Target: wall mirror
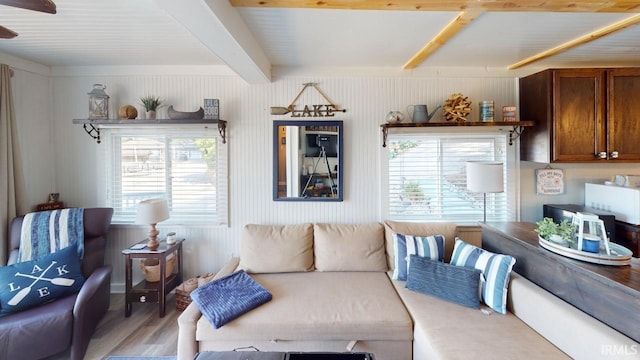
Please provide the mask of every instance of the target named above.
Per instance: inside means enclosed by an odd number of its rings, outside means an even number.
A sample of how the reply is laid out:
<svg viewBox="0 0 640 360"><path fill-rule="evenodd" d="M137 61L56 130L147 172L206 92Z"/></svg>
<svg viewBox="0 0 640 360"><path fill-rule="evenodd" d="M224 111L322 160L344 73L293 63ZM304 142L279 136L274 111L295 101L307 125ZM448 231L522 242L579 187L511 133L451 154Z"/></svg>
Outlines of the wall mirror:
<svg viewBox="0 0 640 360"><path fill-rule="evenodd" d="M343 121L274 121L273 134L273 198L277 201L343 201Z"/></svg>

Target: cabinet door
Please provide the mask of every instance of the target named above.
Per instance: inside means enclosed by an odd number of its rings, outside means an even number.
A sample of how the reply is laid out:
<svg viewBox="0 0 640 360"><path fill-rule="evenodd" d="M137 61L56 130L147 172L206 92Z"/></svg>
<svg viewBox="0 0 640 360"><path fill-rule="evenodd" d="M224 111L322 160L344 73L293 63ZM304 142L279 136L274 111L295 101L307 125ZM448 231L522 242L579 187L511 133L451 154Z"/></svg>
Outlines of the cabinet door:
<svg viewBox="0 0 640 360"><path fill-rule="evenodd" d="M559 162L572 162L593 161L598 158L598 153L606 160L605 114L604 69L563 69L554 71L553 82L553 109L554 115L552 141L553 146L552 161Z"/></svg>
<svg viewBox="0 0 640 360"><path fill-rule="evenodd" d="M634 68L629 69L612 69L608 71L608 118L607 122L608 144L608 156L610 160L625 161L636 161L640 160L640 141L637 140L640 135L640 69Z"/></svg>

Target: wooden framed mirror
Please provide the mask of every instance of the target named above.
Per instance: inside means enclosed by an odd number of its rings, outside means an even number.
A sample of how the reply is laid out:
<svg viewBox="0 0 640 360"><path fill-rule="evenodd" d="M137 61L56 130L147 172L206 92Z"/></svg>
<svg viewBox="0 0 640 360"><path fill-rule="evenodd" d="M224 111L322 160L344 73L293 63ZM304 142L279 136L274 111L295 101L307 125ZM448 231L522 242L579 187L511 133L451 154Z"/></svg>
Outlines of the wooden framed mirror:
<svg viewBox="0 0 640 360"><path fill-rule="evenodd" d="M276 120L273 126L273 200L278 201L343 201L343 196L343 121L298 121Z"/></svg>

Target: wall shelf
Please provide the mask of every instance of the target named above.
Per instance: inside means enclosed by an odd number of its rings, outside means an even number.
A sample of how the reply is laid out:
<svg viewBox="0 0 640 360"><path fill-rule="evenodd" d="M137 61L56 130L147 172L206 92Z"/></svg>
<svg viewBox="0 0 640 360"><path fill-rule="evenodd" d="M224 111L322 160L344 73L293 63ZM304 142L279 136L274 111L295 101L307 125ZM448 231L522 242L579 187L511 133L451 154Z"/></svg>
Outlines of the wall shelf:
<svg viewBox="0 0 640 360"><path fill-rule="evenodd" d="M437 122L415 123L386 123L380 125L383 138L383 142L382 146L386 147L388 132L390 128L415 128L438 127L457 127L480 126L490 126L494 127L503 126L510 126L513 128L509 132L509 145L512 145L514 140L515 140L521 135L524 130L524 127L534 126L535 122L533 121L521 121L499 122L493 121L495 122Z"/></svg>
<svg viewBox="0 0 640 360"><path fill-rule="evenodd" d="M118 128L116 127L124 128L129 126L134 127L158 125L191 125L195 124L210 125L217 124L218 130L222 139L222 143L226 145L226 120L206 119L156 119L152 120L142 119L73 119L73 124L81 124L88 135L97 141L98 145L101 141L100 136L100 128Z"/></svg>

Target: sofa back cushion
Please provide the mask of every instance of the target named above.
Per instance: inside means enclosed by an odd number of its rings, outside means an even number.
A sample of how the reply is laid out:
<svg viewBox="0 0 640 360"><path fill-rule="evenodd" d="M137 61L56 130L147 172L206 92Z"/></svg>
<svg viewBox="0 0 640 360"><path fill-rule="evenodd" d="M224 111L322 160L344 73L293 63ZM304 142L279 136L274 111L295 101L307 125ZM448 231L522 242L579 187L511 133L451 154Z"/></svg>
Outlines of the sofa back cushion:
<svg viewBox="0 0 640 360"><path fill-rule="evenodd" d="M386 220L384 223L385 231L385 242L387 258L390 270L394 270L394 245L393 232L408 235L420 236L443 235L445 238L444 261L449 263L453 249L457 228L456 223L445 223L429 222L415 223Z"/></svg>
<svg viewBox="0 0 640 360"><path fill-rule="evenodd" d="M364 224L314 224L314 238L315 268L320 271L387 271L388 267L385 253L384 228L381 223L368 223Z"/></svg>
<svg viewBox="0 0 640 360"><path fill-rule="evenodd" d="M241 241L240 258L239 268L249 273L268 273L313 271L314 267L313 244L313 226L309 224L286 225L282 226L249 224L244 227Z"/></svg>

